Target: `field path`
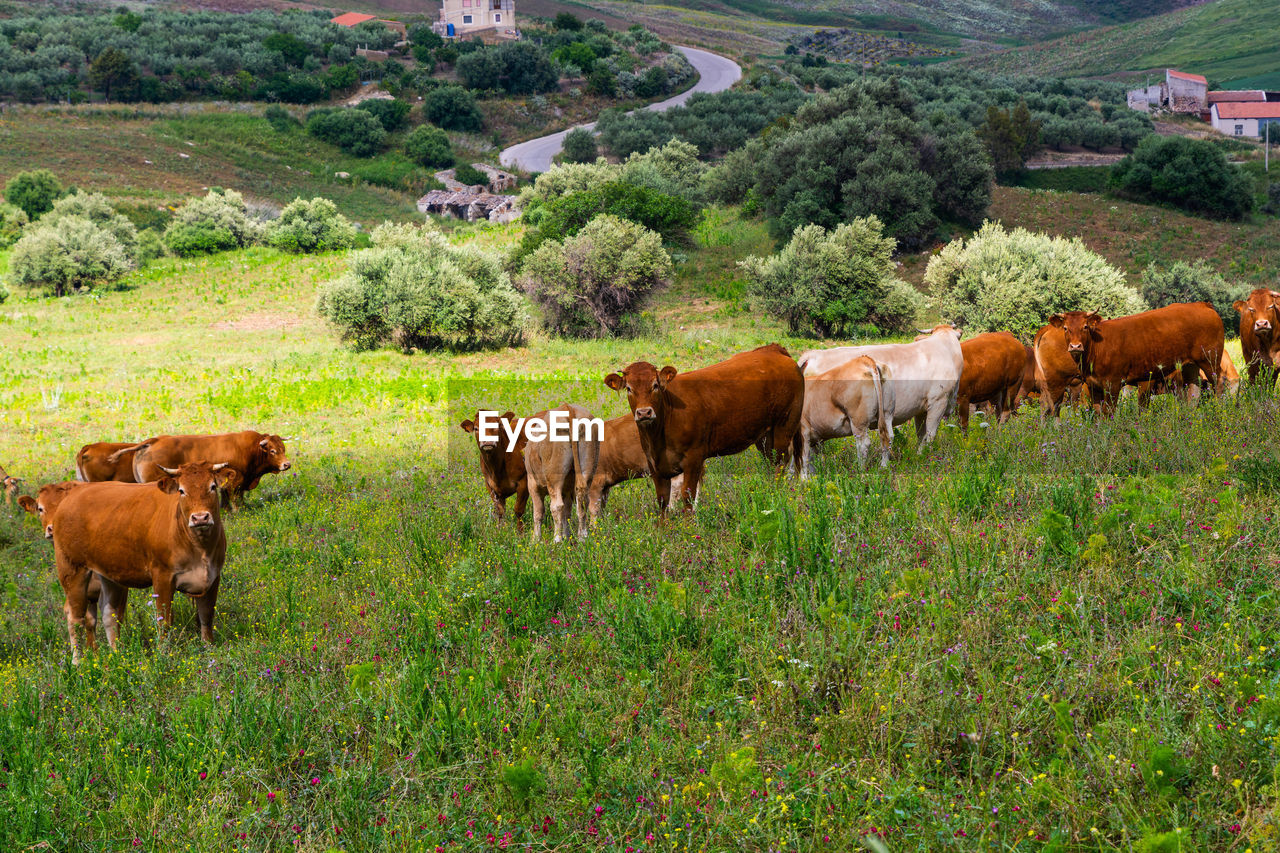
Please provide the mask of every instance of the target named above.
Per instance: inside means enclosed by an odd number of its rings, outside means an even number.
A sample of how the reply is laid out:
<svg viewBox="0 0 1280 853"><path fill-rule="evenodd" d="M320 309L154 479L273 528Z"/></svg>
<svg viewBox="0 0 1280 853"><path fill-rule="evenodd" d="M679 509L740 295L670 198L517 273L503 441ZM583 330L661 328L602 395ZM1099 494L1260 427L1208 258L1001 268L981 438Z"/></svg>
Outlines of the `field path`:
<svg viewBox="0 0 1280 853"><path fill-rule="evenodd" d="M686 46L674 46L684 55L699 74L699 80L689 89L668 99L648 105L642 109L659 112L684 104L693 94L701 92L713 93L727 90L742 77L742 70L734 61L715 53ZM574 127L563 131L523 142L504 149L500 155L500 164L506 167L522 169L529 172L544 172L551 167L553 157L561 151L566 134ZM595 122L577 126L594 130Z"/></svg>

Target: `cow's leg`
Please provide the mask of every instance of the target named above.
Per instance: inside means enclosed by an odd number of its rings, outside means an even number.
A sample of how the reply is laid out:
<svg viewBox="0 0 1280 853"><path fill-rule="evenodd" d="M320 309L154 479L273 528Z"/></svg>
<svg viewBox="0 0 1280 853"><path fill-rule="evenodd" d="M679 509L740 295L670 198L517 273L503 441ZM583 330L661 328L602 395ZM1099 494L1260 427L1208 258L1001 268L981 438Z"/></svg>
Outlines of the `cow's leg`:
<svg viewBox="0 0 1280 853"><path fill-rule="evenodd" d="M659 517L665 517L669 504L671 493L672 481L668 478L664 478L654 475L654 481L656 498L659 510Z"/></svg>
<svg viewBox="0 0 1280 853"><path fill-rule="evenodd" d="M531 472L528 477L529 491L532 497L533 530L532 539L537 542L540 538L545 511L544 498L546 491Z"/></svg>
<svg viewBox="0 0 1280 853"><path fill-rule="evenodd" d="M523 533L524 527L524 518L530 494L528 481L521 481L517 487L513 509L517 531L519 533Z"/></svg>
<svg viewBox="0 0 1280 853"><path fill-rule="evenodd" d="M870 431L866 429L861 429L855 428L853 431L860 468L866 467L871 441Z"/></svg>
<svg viewBox="0 0 1280 853"><path fill-rule="evenodd" d="M127 603L128 589L104 577L101 579L103 612L102 619L108 644L113 651L118 647L119 626L124 614Z"/></svg>
<svg viewBox="0 0 1280 853"><path fill-rule="evenodd" d="M495 492L491 492L491 499L493 503L493 516L498 523L502 522L505 516L506 508L506 499L501 497Z"/></svg>
<svg viewBox="0 0 1280 853"><path fill-rule="evenodd" d="M211 645L214 641L213 627L215 610L221 577L219 573L219 576L203 595L195 600L195 604L200 629L201 639L206 643Z"/></svg>
<svg viewBox="0 0 1280 853"><path fill-rule="evenodd" d="M970 415L970 406L968 397L958 396L956 402L957 418L963 433L967 433Z"/></svg>
<svg viewBox="0 0 1280 853"><path fill-rule="evenodd" d="M59 565L59 579L65 594L64 611L67 620L73 665L79 663L81 658L80 641L81 629L86 626L87 592L90 572L84 568L64 568ZM94 632L85 632L84 637L85 642L90 650L96 650L96 637Z"/></svg>
<svg viewBox="0 0 1280 853"><path fill-rule="evenodd" d="M568 537L569 525L569 514L572 507L572 500L566 497L572 494L571 481L563 481L553 485L549 491L552 517L554 526L553 539L557 543Z"/></svg>
<svg viewBox="0 0 1280 853"><path fill-rule="evenodd" d="M162 571L156 574L154 582L154 598L156 609L156 616L157 624L163 628L163 633L167 633L167 629L172 626L172 603L175 585L172 573L167 571Z"/></svg>
<svg viewBox="0 0 1280 853"><path fill-rule="evenodd" d="M919 414L914 417L914 422L917 440L918 450L918 454L923 454L925 446L928 440L926 430L927 412Z"/></svg>
<svg viewBox="0 0 1280 853"><path fill-rule="evenodd" d="M683 482L680 494L685 510L692 511L696 500L703 471L704 461L701 457L692 457L686 459L682 466Z"/></svg>

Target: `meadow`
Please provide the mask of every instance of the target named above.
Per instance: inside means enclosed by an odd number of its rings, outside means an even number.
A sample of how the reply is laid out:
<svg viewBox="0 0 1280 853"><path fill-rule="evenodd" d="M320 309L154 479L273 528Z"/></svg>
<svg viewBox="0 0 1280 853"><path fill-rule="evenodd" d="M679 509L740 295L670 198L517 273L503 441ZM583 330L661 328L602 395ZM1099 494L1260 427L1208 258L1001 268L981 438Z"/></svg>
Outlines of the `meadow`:
<svg viewBox="0 0 1280 853"><path fill-rule="evenodd" d="M165 259L125 280L126 289L56 300L16 294L0 308L0 465L34 483L66 478L81 443L165 432L266 429L290 436L291 472L267 479L226 522L230 547L212 648L199 644L191 601L178 597L175 630L158 637L145 594L134 594L120 649L71 666L51 548L28 517L0 517L0 848L78 850L852 850L1267 850L1277 845L1276 774L1280 705L1276 588L1280 580L1280 459L1275 448L1280 398L1257 390L1193 407L1168 397L1102 422L1073 411L1060 425L1044 424L1033 407L1002 427L945 428L938 446L918 457L911 428L901 428L892 469L859 471L850 446L829 446L814 480L779 478L754 452L711 463L697 510L658 525L649 482L620 486L588 541L554 546L492 521L473 446L455 424L479 402L527 413L552 395L573 395L604 417L626 413L626 401L603 388L602 375L638 358L689 369L772 340L804 350L772 321L744 309L733 260L768 248L767 230L726 211L698 229L644 339L578 343L532 336L525 347L460 354L349 353L313 313L316 286L345 269L344 254L296 257L261 248L195 260ZM451 238L497 249L519 238L518 226L451 229Z"/></svg>

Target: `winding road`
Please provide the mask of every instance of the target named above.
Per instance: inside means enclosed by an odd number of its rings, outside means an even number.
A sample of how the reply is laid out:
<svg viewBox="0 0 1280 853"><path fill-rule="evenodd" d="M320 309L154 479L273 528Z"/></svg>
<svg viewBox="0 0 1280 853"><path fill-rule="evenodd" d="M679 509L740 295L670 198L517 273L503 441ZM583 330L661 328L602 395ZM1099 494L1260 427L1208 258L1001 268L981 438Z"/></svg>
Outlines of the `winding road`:
<svg viewBox="0 0 1280 853"><path fill-rule="evenodd" d="M684 104L693 94L701 92L712 93L726 90L742 77L742 69L727 57L699 49L683 46L674 46L684 55L699 74L699 79L691 88L671 98L651 104L642 109L659 112ZM503 150L499 158L501 164L509 168L518 168L530 172L545 172L551 167L553 157L562 150L565 137L571 128L566 130L520 143ZM577 126L590 130L594 129L595 122Z"/></svg>

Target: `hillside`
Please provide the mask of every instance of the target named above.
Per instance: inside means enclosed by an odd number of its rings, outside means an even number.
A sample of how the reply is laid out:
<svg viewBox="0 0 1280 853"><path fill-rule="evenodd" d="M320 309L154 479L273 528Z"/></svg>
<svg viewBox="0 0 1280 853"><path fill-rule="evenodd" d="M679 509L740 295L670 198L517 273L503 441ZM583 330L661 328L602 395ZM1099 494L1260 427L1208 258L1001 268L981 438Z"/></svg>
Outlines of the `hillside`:
<svg viewBox="0 0 1280 853"><path fill-rule="evenodd" d="M1052 76L1094 76L1132 74L1170 66L1205 75L1214 85L1280 87L1280 51L1276 47L1276 22L1280 13L1280 0L1220 0L1142 20L1078 33L1042 43L963 59L963 63L975 68L1004 73L1019 73Z"/></svg>

